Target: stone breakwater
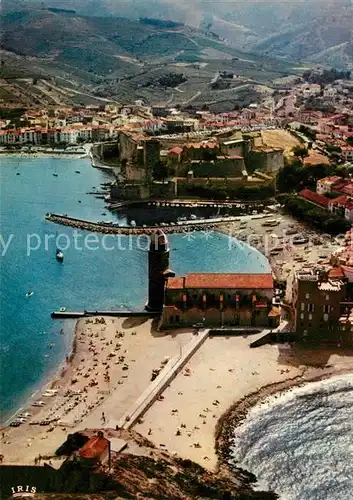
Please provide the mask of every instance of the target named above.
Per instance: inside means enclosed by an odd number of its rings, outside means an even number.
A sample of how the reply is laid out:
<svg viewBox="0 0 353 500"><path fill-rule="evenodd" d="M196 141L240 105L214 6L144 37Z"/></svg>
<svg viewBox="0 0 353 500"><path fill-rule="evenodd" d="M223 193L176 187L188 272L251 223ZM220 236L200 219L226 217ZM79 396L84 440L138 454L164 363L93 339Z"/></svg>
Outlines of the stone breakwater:
<svg viewBox="0 0 353 500"><path fill-rule="evenodd" d="M79 229L106 234L140 235L147 234L151 234L157 230L159 226L133 227L123 227L106 223L94 222L56 214L49 213L45 215L46 220L54 223L72 227ZM170 234L215 229L217 226L225 223L225 219L221 219L218 221L198 221L197 223L176 225L167 225L163 226L163 232Z"/></svg>

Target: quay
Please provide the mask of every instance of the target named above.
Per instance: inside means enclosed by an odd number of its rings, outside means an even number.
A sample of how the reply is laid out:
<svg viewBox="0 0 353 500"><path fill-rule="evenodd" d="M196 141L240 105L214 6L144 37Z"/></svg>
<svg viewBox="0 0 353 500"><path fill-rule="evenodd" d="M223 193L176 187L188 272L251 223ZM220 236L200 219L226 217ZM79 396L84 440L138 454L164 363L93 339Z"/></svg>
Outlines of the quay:
<svg viewBox="0 0 353 500"><path fill-rule="evenodd" d="M159 199L157 200L135 200L115 202L113 200L110 204L109 209L114 210L124 207L128 207L142 205L162 207L179 207L202 208L212 207L225 208L244 208L247 206L252 206L256 207L260 204L265 204L264 200L260 202L252 201L232 201L228 200L224 201L204 200L188 199Z"/></svg>
<svg viewBox="0 0 353 500"><path fill-rule="evenodd" d="M161 313L150 311L128 311L124 310L114 311L91 311L85 310L80 312L70 311L53 311L50 316L55 319L73 319L78 318L99 316L122 317L147 317L152 318L157 316Z"/></svg>
<svg viewBox="0 0 353 500"><path fill-rule="evenodd" d="M120 226L109 223L101 222L95 222L53 213L47 213L45 217L47 220L54 223L99 233L108 234L139 235L150 235L154 233L159 226L140 226L132 227ZM218 225L239 220L239 218L230 216L231 217L221 217L209 219L184 221L182 224L177 224L171 225L167 224L163 224L163 231L166 233L180 233L191 230L194 231L208 229L212 229Z"/></svg>

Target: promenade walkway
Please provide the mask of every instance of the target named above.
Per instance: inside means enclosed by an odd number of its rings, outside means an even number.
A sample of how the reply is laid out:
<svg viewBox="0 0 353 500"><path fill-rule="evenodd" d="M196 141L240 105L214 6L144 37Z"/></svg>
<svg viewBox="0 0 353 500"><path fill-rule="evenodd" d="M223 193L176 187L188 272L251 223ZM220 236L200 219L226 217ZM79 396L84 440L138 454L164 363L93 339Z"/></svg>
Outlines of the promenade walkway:
<svg viewBox="0 0 353 500"><path fill-rule="evenodd" d="M171 359L156 378L147 388L136 401L127 411L120 420L115 421L109 420L109 426L127 429L131 428L153 404L171 382L183 368L194 354L206 340L208 338L210 330L206 329L207 330L200 331L189 343L178 356Z"/></svg>

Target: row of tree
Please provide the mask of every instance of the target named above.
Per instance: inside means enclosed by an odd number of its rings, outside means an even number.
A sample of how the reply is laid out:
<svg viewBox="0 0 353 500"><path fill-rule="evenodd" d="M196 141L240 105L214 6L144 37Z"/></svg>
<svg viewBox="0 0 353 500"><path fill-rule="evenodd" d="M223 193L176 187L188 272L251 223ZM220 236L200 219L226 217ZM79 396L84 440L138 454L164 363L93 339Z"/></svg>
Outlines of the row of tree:
<svg viewBox="0 0 353 500"><path fill-rule="evenodd" d="M293 194L289 195L283 195L277 198L283 204L287 212L294 216L298 219L327 233L334 235L347 232L351 226L349 222L344 219L321 208L315 206L311 203L304 200Z"/></svg>
<svg viewBox="0 0 353 500"><path fill-rule="evenodd" d="M289 193L295 191L299 191L305 188L315 188L318 180L333 174L334 172L334 166L325 164L307 165L303 165L302 161L300 157L307 154L305 148L299 148L294 152L298 157L295 159L290 161L285 159L284 167L280 170L277 176L277 191L284 193Z"/></svg>

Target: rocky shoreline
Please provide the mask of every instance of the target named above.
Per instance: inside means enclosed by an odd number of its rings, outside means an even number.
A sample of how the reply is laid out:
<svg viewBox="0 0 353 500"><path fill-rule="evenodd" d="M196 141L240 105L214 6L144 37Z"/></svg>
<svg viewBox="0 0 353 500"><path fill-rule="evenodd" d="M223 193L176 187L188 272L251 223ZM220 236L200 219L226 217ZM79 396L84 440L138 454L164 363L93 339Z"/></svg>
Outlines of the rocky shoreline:
<svg viewBox="0 0 353 500"><path fill-rule="evenodd" d="M303 367L302 374L278 383L273 383L262 387L258 390L251 393L233 404L222 416L217 423L215 435L215 441L216 451L218 458L218 470L226 470L233 473L239 469L228 462L232 457L231 450L232 440L235 428L241 425L246 418L251 408L260 404L269 397L312 382L318 382L336 376L352 373L353 369L345 367L340 369L338 366L329 366L321 368Z"/></svg>

